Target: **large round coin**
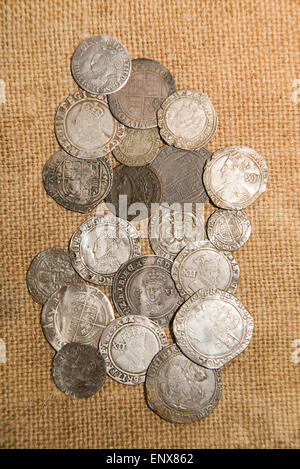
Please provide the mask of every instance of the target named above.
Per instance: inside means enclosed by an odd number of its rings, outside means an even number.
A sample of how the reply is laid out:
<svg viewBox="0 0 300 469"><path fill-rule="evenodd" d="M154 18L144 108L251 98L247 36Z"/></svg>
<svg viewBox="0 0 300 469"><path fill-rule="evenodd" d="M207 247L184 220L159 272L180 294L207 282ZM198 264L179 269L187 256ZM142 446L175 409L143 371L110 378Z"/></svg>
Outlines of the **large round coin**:
<svg viewBox="0 0 300 469"><path fill-rule="evenodd" d="M93 396L104 385L106 377L105 362L95 347L88 345L73 342L65 345L55 356L53 360L52 374L55 383L58 388L67 395L71 397L86 398Z"/></svg>
<svg viewBox="0 0 300 469"><path fill-rule="evenodd" d="M197 421L208 416L213 412L219 401L222 391L222 382L220 370L209 370L193 362L186 357L175 344L173 344L161 350L153 359L147 371L145 385L147 403L152 410L165 420L176 423L189 423Z"/></svg>
<svg viewBox="0 0 300 469"><path fill-rule="evenodd" d="M113 286L113 301L116 309L120 315L128 315L133 314L146 316L161 326L165 326L170 322L178 308L182 304L183 300L178 293L170 273L171 271L172 262L167 259L158 256L150 255L146 255L133 259L120 267L114 279Z"/></svg>
<svg viewBox="0 0 300 469"><path fill-rule="evenodd" d="M131 167L120 165L113 169L113 183L112 188L105 200L106 203L112 204L111 210L119 217L123 218L129 221L135 219L140 220L148 218L151 213L152 204L160 203L161 197L161 183L155 171L148 166L138 167ZM110 209L109 205L106 206Z"/></svg>
<svg viewBox="0 0 300 469"><path fill-rule="evenodd" d="M194 294L191 298L186 301L176 314L173 323L173 330L177 344L184 354L193 361L208 368L215 369L219 368L240 354L248 345L252 337L254 322L252 317L243 304L234 296L227 292L213 288L200 290Z"/></svg>
<svg viewBox="0 0 300 469"><path fill-rule="evenodd" d="M217 121L217 117L213 106L208 96L204 93L199 91L185 90L180 90L168 97L162 104L157 114L161 137L170 145L180 148L193 150L204 146L212 137L216 131Z"/></svg>
<svg viewBox="0 0 300 469"><path fill-rule="evenodd" d="M209 239L214 246L221 250L232 251L239 249L248 241L251 233L251 225L249 219L242 211L234 210L230 210L218 209L209 218L207 222L207 234Z"/></svg>
<svg viewBox="0 0 300 469"><path fill-rule="evenodd" d="M125 128L125 133L124 137L118 146L113 150L113 154L118 161L123 164L129 166L143 166L150 163L155 157L158 151L160 142L160 137L157 128L145 129L135 129Z"/></svg>
<svg viewBox="0 0 300 469"><path fill-rule="evenodd" d="M123 317L117 318L107 326L102 335L99 344L99 350L105 361L107 373L110 377L121 383L131 385L139 384L145 381L146 370L155 354L168 344L167 338L163 330L157 325L146 317L130 315Z"/></svg>
<svg viewBox="0 0 300 469"><path fill-rule="evenodd" d="M27 272L27 286L30 293L35 301L42 304L58 289L63 286L83 282L72 266L69 254L67 251L61 249L49 248L48 250L42 251L34 257Z"/></svg>
<svg viewBox="0 0 300 469"><path fill-rule="evenodd" d="M126 221L118 218L112 215L106 215L92 217L86 220L74 233L70 241L69 249L72 265L82 278L92 283L100 285L111 285L115 274L119 267L125 262L132 258L140 255L141 251L141 242L137 231L133 225Z"/></svg>
<svg viewBox="0 0 300 469"><path fill-rule="evenodd" d="M215 152L210 160L206 164L203 176L204 183L208 194L214 204L219 207L227 209L234 209L239 210L244 208L251 204L265 191L268 178L268 168L263 157L253 149L243 146L232 146Z"/></svg>
<svg viewBox="0 0 300 469"><path fill-rule="evenodd" d="M78 85L85 90L93 94L107 94L115 92L124 86L130 75L131 67L131 61L128 53L125 47L114 38L104 35L89 38L80 43L73 55L71 63L71 71L74 78Z"/></svg>
<svg viewBox="0 0 300 469"><path fill-rule="evenodd" d="M104 157L94 160L85 160L76 158L71 156L63 150L60 150L51 157L46 163L43 169L43 181L46 192L58 203L67 209L83 213L87 213L94 209L106 196L109 192L111 188L113 174L111 165L108 159Z"/></svg>
<svg viewBox="0 0 300 469"><path fill-rule="evenodd" d="M73 95L69 96L62 102L57 111L55 118L55 131L57 139L59 143L65 151L75 157L86 159L95 159L104 156L113 150L120 142L124 134L124 127L112 115L108 107L106 96L94 96L84 91L78 91Z"/></svg>
<svg viewBox="0 0 300 469"><path fill-rule="evenodd" d="M240 270L237 262L234 258L231 253L217 250L209 241L204 240L188 243L178 255L175 259L172 267L171 274L176 284L176 286L181 296L187 299L197 291L203 288L218 288L234 294L238 285Z"/></svg>
<svg viewBox="0 0 300 469"><path fill-rule="evenodd" d="M205 203L208 199L202 180L204 165L211 155L206 149L202 148L196 151L189 151L179 149L165 145L159 151L156 157L150 165L156 172L161 182L162 188L162 203L166 203L170 204L177 203Z"/></svg>
<svg viewBox="0 0 300 469"><path fill-rule="evenodd" d="M177 89L173 78L168 70L161 64L153 60L142 58L132 60L132 69L130 77L126 85L119 91L108 96L108 102L112 113L122 123L131 128L142 129L152 128L157 126L157 111L164 100Z"/></svg>

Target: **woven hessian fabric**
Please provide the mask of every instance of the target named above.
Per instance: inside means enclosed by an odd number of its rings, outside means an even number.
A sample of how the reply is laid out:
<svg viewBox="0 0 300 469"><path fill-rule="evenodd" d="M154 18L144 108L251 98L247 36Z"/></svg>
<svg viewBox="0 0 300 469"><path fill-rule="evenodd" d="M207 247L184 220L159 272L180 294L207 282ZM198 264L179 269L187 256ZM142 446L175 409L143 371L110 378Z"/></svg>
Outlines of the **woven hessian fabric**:
<svg viewBox="0 0 300 469"><path fill-rule="evenodd" d="M77 0L31 1L1 0L1 148L1 209L2 223L1 324L0 339L6 344L6 362L1 364L0 448L293 448L299 446L299 395L300 346L298 281L299 249L299 109L296 79L300 79L297 28L300 2L284 0L263 1L135 0L81 1ZM172 72L178 89L201 89L210 96L218 115L218 131L206 147L211 151L227 146L242 144L252 147L264 156L271 172L267 192L245 211L252 223L252 233L249 242L235 254L241 269L241 278L236 295L253 315L255 323L254 337L246 351L223 368L223 396L214 413L200 422L186 425L168 423L149 410L145 402L143 386L122 386L108 377L103 389L90 399L70 399L57 389L51 377L51 364L55 353L44 337L40 323L41 306L33 301L26 288L26 272L31 260L39 251L52 247L66 248L73 232L88 216L65 210L47 195L42 184L42 168L51 155L59 149L52 124L56 110L62 99L78 89L70 74L70 61L73 51L83 39L100 34L114 36L125 45L132 58L145 57L159 61ZM143 253L152 253L148 241L143 242ZM206 216L214 209L207 203ZM109 295L110 288L100 288Z"/></svg>

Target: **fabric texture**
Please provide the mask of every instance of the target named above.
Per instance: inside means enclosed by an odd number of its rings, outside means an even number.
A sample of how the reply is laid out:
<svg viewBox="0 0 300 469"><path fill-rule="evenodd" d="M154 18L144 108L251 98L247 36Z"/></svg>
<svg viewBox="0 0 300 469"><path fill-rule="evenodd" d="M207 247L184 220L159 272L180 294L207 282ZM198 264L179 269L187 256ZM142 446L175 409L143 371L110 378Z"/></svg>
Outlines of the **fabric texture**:
<svg viewBox="0 0 300 469"><path fill-rule="evenodd" d="M299 390L300 349L298 264L299 260L299 128L300 84L297 27L300 3L295 0L222 0L105 0L101 1L57 0L1 0L1 33L2 37L0 82L1 144L1 219L2 223L0 345L6 349L6 361L1 354L0 373L0 448L294 448L299 446L300 395ZM201 89L210 96L218 115L218 130L206 148L211 151L227 146L242 144L252 147L265 157L270 171L267 192L245 211L252 223L252 233L248 243L234 254L241 268L241 277L236 295L253 315L255 323L254 336L247 350L223 368L223 396L212 416L197 423L186 425L168 423L157 416L146 405L143 386L124 386L108 378L103 389L90 399L70 399L57 389L51 377L51 365L55 353L44 337L40 322L41 307L33 301L26 288L26 272L33 257L39 252L50 247L66 248L73 232L88 216L65 210L47 195L42 184L42 169L49 157L59 149L54 132L53 122L56 109L62 100L78 88L70 73L70 60L74 50L83 39L100 33L115 37L126 46L132 58L145 57L159 61L170 70L179 89ZM146 239L143 243L143 254L152 252ZM206 218L214 207L206 204ZM105 293L110 294L110 287L100 288Z"/></svg>

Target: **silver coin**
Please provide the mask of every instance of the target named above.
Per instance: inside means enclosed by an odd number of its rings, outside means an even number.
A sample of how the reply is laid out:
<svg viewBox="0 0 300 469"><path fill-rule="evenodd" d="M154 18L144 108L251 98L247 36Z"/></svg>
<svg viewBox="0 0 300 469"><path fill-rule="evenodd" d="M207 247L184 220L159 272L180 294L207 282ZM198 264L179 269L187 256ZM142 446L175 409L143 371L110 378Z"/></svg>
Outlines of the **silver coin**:
<svg viewBox="0 0 300 469"><path fill-rule="evenodd" d="M162 349L153 359L147 371L145 384L147 404L154 412L167 421L184 424L194 422L209 416L213 412L221 397L222 389L222 382L220 370L211 370L203 367L188 359L175 344Z"/></svg>
<svg viewBox="0 0 300 469"><path fill-rule="evenodd" d="M121 315L131 315L133 314L145 316L161 326L169 324L178 308L182 304L183 300L178 293L170 273L172 264L169 260L158 256L150 255L144 255L131 260L120 267L114 279L113 286L113 301L117 312Z"/></svg>
<svg viewBox="0 0 300 469"><path fill-rule="evenodd" d="M128 53L125 47L118 41L114 38L104 35L89 38L81 42L74 52L71 63L71 71L74 78L78 85L85 90L93 94L107 94L115 92L124 86L130 76L131 68L131 61Z"/></svg>
<svg viewBox="0 0 300 469"><path fill-rule="evenodd" d="M216 247L221 250L232 251L239 249L248 241L251 233L251 225L249 219L242 211L218 209L210 216L207 222L207 234L210 241Z"/></svg>
<svg viewBox="0 0 300 469"><path fill-rule="evenodd" d="M252 337L254 322L252 317L243 304L234 296L227 292L217 289L201 289L186 301L176 314L173 323L173 330L177 345L188 358L201 365L212 369L216 369L221 367L241 353L249 344Z"/></svg>
<svg viewBox="0 0 300 469"><path fill-rule="evenodd" d="M163 330L156 324L146 317L134 315L129 315L116 319L107 326L102 335L99 344L99 350L105 361L107 373L110 377L119 382L124 384L133 385L139 384L145 381L146 371L152 359L156 353L168 344L167 338Z"/></svg>
<svg viewBox="0 0 300 469"><path fill-rule="evenodd" d="M244 208L251 204L265 191L268 178L268 168L263 157L253 149L243 146L232 146L216 151L211 158L206 164L203 176L203 180L208 194L212 201L215 205L222 208L239 210Z"/></svg>
<svg viewBox="0 0 300 469"><path fill-rule="evenodd" d="M227 291L231 293L235 293L237 288L240 274L240 270L237 262L234 258L231 253L217 250L209 241L205 240L188 243L178 255L175 259L172 267L171 274L175 282L177 288L182 297L188 298L201 288L218 288Z"/></svg>
<svg viewBox="0 0 300 469"><path fill-rule="evenodd" d="M149 240L152 248L156 255L161 256L173 261L177 254L185 247L187 243L199 240L203 240L205 236L203 206L202 204L201 216L198 209L197 213L172 210L163 206L161 204L151 217L149 225L150 236Z"/></svg>
<svg viewBox="0 0 300 469"><path fill-rule="evenodd" d="M153 60L142 58L132 60L132 70L130 78L125 86L119 91L108 96L108 102L112 113L120 122L129 127L139 129L145 129L157 127L157 111L164 99L176 90L175 82L167 68Z"/></svg>
<svg viewBox="0 0 300 469"><path fill-rule="evenodd" d="M67 287L62 287L52 294L43 306L41 319L43 331L47 340L55 350L60 350L66 343L75 342L98 346L99 339L104 329L114 318L114 314L112 306L108 299L101 291L94 287L85 285L74 284Z"/></svg>
<svg viewBox="0 0 300 469"><path fill-rule="evenodd" d="M182 149L193 150L204 146L212 137L216 131L217 123L217 117L213 106L208 96L204 93L199 91L185 90L181 90L174 93L163 102L157 113L158 122L161 137L169 144Z"/></svg>
<svg viewBox="0 0 300 469"><path fill-rule="evenodd" d="M196 151L189 151L179 149L166 145L161 147L155 159L151 162L150 166L155 170L161 182L162 188L162 195L161 199L162 203L166 203L170 204L177 203L203 203L207 201L208 197L202 181L204 165L211 155L206 149L202 148Z"/></svg>
<svg viewBox="0 0 300 469"><path fill-rule="evenodd" d="M113 174L112 168L108 159L104 157L94 160L85 160L76 158L71 156L62 149L53 155L46 163L43 169L43 181L46 192L58 203L67 209L82 213L87 213L94 209L108 194L112 186Z"/></svg>
<svg viewBox="0 0 300 469"><path fill-rule="evenodd" d="M34 257L27 272L27 286L30 293L35 301L42 304L58 289L63 286L83 282L72 266L68 251L62 249L50 248L48 250L42 251Z"/></svg>
<svg viewBox="0 0 300 469"><path fill-rule="evenodd" d="M125 262L141 254L141 242L137 231L133 225L129 222L111 215L104 215L89 218L76 230L71 238L69 248L72 265L82 278L92 283L99 285L111 285L115 274L120 266Z"/></svg>
<svg viewBox="0 0 300 469"><path fill-rule="evenodd" d="M58 388L67 395L71 397L82 398L87 398L93 396L104 385L106 377L105 362L95 347L88 345L73 342L65 345L55 356L53 360L52 375L55 383Z"/></svg>
<svg viewBox="0 0 300 469"><path fill-rule="evenodd" d="M55 131L58 142L65 151L71 155L83 159L96 159L104 156L113 150L120 142L124 135L124 126L117 121L112 115L108 107L106 96L95 96L81 90L68 97L60 104L55 117Z"/></svg>
<svg viewBox="0 0 300 469"><path fill-rule="evenodd" d="M135 129L125 128L125 134L119 145L113 150L113 154L118 161L123 164L129 166L143 166L149 164L155 157L158 151L160 142L160 137L157 128L145 129Z"/></svg>

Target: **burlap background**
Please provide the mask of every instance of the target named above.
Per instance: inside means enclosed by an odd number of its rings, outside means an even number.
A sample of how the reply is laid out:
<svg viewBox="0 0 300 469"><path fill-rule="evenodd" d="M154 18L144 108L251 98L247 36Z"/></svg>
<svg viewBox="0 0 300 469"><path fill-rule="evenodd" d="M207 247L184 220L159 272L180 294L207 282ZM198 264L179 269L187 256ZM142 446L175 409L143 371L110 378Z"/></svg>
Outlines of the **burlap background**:
<svg viewBox="0 0 300 469"><path fill-rule="evenodd" d="M297 258L299 251L299 211L298 186L299 130L297 126L300 93L294 92L295 79L300 78L297 51L298 0L252 1L148 0L89 0L21 1L1 0L1 90L5 86L6 95L1 94L1 167L2 261L1 338L6 343L6 364L0 363L1 389L0 446L6 448L291 448L299 446L299 358L295 345L300 344ZM249 348L223 369L223 397L216 411L207 419L191 425L177 425L165 422L149 410L144 401L143 386L129 387L108 379L103 390L88 400L71 400L56 388L51 377L51 361L55 353L44 338L40 324L40 306L33 301L27 291L25 277L31 259L40 251L50 247L66 248L72 232L87 216L68 211L56 204L44 191L41 175L44 163L58 148L53 129L54 113L62 99L77 89L69 70L72 53L79 42L88 37L102 33L116 37L126 46L132 58L149 57L159 61L170 69L180 90L186 88L205 90L211 98L219 117L218 131L207 147L211 152L223 146L246 144L264 154L270 169L268 192L245 211L252 221L253 231L248 244L235 254L241 268L241 278L237 294L255 318L255 333ZM144 253L152 252L145 242Z"/></svg>

